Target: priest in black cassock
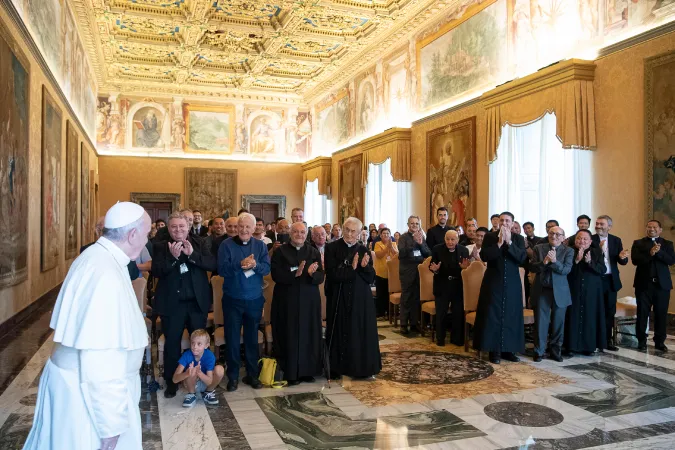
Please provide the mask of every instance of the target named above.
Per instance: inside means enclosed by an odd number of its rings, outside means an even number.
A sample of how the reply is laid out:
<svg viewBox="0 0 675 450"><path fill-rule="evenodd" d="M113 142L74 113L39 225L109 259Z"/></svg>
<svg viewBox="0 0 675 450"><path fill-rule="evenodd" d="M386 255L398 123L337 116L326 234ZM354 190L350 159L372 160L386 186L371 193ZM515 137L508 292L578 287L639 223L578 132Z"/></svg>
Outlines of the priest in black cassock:
<svg viewBox="0 0 675 450"><path fill-rule="evenodd" d="M329 349L331 372L330 377L336 379L343 374L354 378L364 378L373 379L380 371L382 366L379 348L375 306L372 296L371 287L375 273L368 248L356 242L363 225L359 219L351 217L342 225L343 237L326 245L324 258L327 277L327 321L326 338Z"/></svg>
<svg viewBox="0 0 675 450"><path fill-rule="evenodd" d="M592 245L592 238L589 230L580 230L575 234L574 249L574 260L571 272L567 275L573 304L567 308L566 327L564 338L565 355L570 356L572 352L578 352L589 356L597 349L602 350L607 347L607 338L606 327L614 324L606 324L604 304L603 282L602 277L607 271L602 250Z"/></svg>
<svg viewBox="0 0 675 450"><path fill-rule="evenodd" d="M473 345L476 350L489 352L491 363L499 364L502 358L514 362L520 361L516 353L524 352L525 346L524 338L523 297L519 268L526 258L524 239L521 235L511 233L514 216L509 212L503 212L499 217L499 230L485 235L480 254L480 259L488 264L481 286L476 316Z"/></svg>
<svg viewBox="0 0 675 450"><path fill-rule="evenodd" d="M296 222L291 226L290 241L284 244L273 253L271 264L271 275L276 284L274 289L273 302L275 313L272 319L273 341L275 356L289 385L295 385L301 382L314 382L313 376L321 372L322 332L321 301L319 286L325 279L319 251L306 242L307 228L303 222Z"/></svg>

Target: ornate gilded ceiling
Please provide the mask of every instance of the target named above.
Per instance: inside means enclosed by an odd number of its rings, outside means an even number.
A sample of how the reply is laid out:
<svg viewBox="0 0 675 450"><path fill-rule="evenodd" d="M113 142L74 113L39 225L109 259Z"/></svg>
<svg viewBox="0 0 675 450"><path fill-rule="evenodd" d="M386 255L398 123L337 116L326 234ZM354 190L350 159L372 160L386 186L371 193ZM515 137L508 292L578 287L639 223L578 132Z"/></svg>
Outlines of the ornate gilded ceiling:
<svg viewBox="0 0 675 450"><path fill-rule="evenodd" d="M376 44L419 19L419 12L434 4L447 4L436 0L274 0L270 3L259 0L71 0L75 7L80 32L84 35L97 77L100 92L161 93L176 95L205 95L234 98L245 95L258 95L259 99L299 103L307 100L307 94L316 95L318 85L331 86L330 79L336 75L346 75L341 69L347 65L351 66L368 52L382 56L382 48Z"/></svg>

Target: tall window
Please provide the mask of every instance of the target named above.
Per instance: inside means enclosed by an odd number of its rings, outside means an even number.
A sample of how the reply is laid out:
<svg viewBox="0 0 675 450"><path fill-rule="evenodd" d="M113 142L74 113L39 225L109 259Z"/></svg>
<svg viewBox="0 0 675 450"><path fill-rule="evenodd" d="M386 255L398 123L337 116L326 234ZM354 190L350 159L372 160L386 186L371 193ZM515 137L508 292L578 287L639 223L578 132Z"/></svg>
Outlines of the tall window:
<svg viewBox="0 0 675 450"><path fill-rule="evenodd" d="M563 149L560 141L556 136L556 118L554 114L546 114L543 118L525 126L513 127L505 124L497 153L498 157L489 167L489 206L490 214L495 214L507 210L512 212L521 225L527 221L534 222L537 236L545 236L545 222L556 218L568 237L576 231L576 217L582 214L592 215L591 207L592 189L591 160L593 153L587 150Z"/></svg>
<svg viewBox="0 0 675 450"><path fill-rule="evenodd" d="M304 200L304 218L308 225L309 226L322 225L326 223L331 223L331 201L324 195L319 195L318 188L318 179L307 182Z"/></svg>
<svg viewBox="0 0 675 450"><path fill-rule="evenodd" d="M391 173L391 159L387 159L384 163L378 165L370 164L368 168L368 182L366 188L365 218L366 224L375 223L375 224L386 223L394 234L397 230L402 233L407 231L407 219L411 212L411 182L394 182Z"/></svg>

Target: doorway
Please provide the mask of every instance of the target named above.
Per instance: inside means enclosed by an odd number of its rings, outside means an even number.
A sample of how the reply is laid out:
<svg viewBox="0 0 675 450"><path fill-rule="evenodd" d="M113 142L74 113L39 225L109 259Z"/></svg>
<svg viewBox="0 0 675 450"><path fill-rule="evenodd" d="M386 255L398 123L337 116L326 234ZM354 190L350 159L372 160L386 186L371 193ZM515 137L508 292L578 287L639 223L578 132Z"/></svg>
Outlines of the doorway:
<svg viewBox="0 0 675 450"><path fill-rule="evenodd" d="M276 203L251 203L249 207L249 211L257 218L261 218L264 222L266 224L270 223L276 220L277 217L279 217L278 213L278 209L279 205Z"/></svg>
<svg viewBox="0 0 675 450"><path fill-rule="evenodd" d="M138 204L144 208L153 222L159 219L166 221L171 213L180 209L180 194L168 193L144 193L132 192L130 195L130 201Z"/></svg>
<svg viewBox="0 0 675 450"><path fill-rule="evenodd" d="M157 219L161 219L167 222L169 216L172 210L172 206L171 202L153 202L141 201L140 204L146 211L154 223Z"/></svg>

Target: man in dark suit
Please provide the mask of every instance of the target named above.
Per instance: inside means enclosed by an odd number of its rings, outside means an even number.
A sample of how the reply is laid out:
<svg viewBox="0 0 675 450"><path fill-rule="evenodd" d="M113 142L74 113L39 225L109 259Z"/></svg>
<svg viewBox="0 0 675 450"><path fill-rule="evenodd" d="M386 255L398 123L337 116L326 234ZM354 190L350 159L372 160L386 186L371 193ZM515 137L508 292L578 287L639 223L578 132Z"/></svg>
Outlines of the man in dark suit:
<svg viewBox="0 0 675 450"><path fill-rule="evenodd" d="M153 249L152 274L158 280L153 307L155 313L161 316L163 333L165 337L164 362L164 375L167 385L164 395L169 399L176 395L177 386L171 381L181 355L181 341L184 328L190 333L197 329L205 328L208 313L212 299L212 292L206 272L216 270L216 259L200 238L189 234L190 228L186 217L180 213L174 213L169 217L168 224L170 240L155 243Z"/></svg>
<svg viewBox="0 0 675 450"><path fill-rule="evenodd" d="M578 216L576 221L578 230L588 230L590 227L591 218L587 215L583 214ZM576 233L564 241L564 245L573 247L575 243Z"/></svg>
<svg viewBox="0 0 675 450"><path fill-rule="evenodd" d="M448 225L448 209L445 207L441 207L437 209L437 224L427 230L426 242L429 249L433 249L437 245L444 243L446 231L455 228Z"/></svg>
<svg viewBox="0 0 675 450"><path fill-rule="evenodd" d="M283 217L279 217L273 222L272 223L272 228L271 230L266 232L266 235L273 243L277 241L277 230L278 222L281 220L285 220L285 218ZM289 234L290 232L290 224L289 226Z"/></svg>
<svg viewBox="0 0 675 450"><path fill-rule="evenodd" d="M451 309L450 318L450 325L451 333L450 342L455 345L460 346L464 345L464 332L463 285L461 271L470 265L468 248L458 244L459 236L455 230L448 230L444 238L444 243L436 245L432 250L432 257L428 269L434 273L433 286L436 308L437 346L445 346L446 321L449 305Z"/></svg>
<svg viewBox="0 0 675 450"><path fill-rule="evenodd" d="M622 242L620 238L609 233L612 227L612 220L610 216L606 215L601 215L596 220L595 228L596 234L592 236L592 243L598 246L602 251L607 272L602 276L607 338L607 350L614 351L619 350L613 339L613 325L616 312L617 293L621 289L622 285L619 272L618 265L626 265L628 262L629 251L623 249Z"/></svg>
<svg viewBox="0 0 675 450"><path fill-rule="evenodd" d="M208 226L203 226L202 221L203 220L201 212L198 210L193 210L193 224L190 230L190 234L196 236L203 237L207 236L208 232Z"/></svg>
<svg viewBox="0 0 675 450"><path fill-rule="evenodd" d="M647 237L634 241L631 251L631 259L636 268L634 286L637 299L637 317L636 332L638 340L638 349L642 351L646 350L647 328L647 322L652 306L654 311L654 338L655 348L664 352L668 350L664 343L666 336L666 326L670 292L673 287L669 266L675 264L675 253L672 242L661 237L662 230L661 223L657 220L651 220L647 223L646 230Z"/></svg>
<svg viewBox="0 0 675 450"><path fill-rule="evenodd" d="M529 266L531 271L536 274L531 293L531 301L534 308L535 328L535 354L533 359L536 363L541 361L547 346L547 339L549 332L549 324L551 333L550 345L551 351L550 358L558 362L563 362L561 348L563 343L566 308L571 304L571 296L567 276L572 268L574 253L573 249L563 245L564 231L561 227L554 227L549 230L548 243L536 245L533 250L533 258Z"/></svg>

